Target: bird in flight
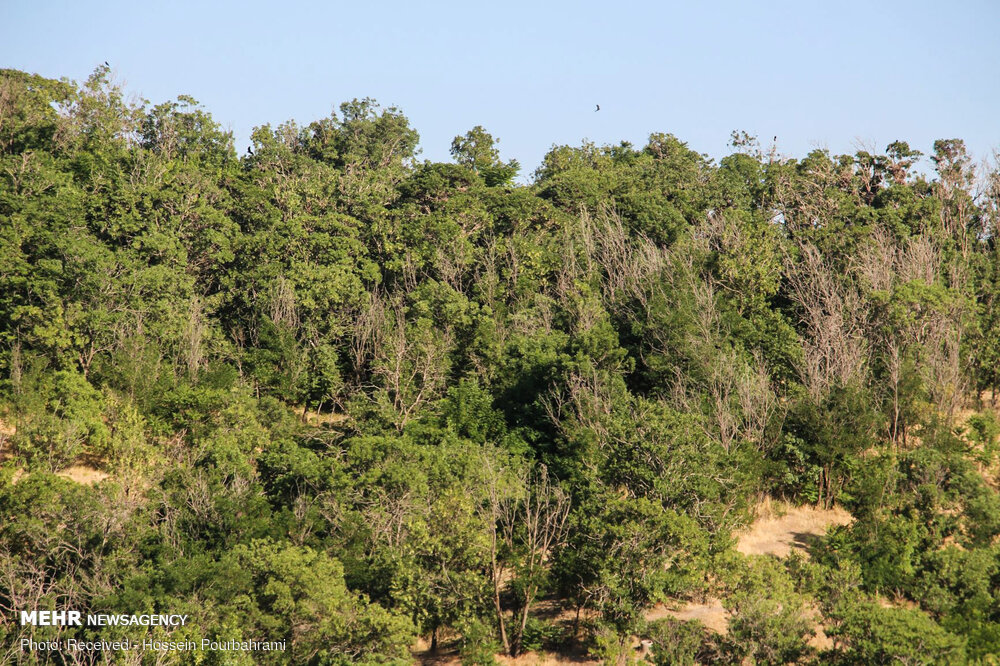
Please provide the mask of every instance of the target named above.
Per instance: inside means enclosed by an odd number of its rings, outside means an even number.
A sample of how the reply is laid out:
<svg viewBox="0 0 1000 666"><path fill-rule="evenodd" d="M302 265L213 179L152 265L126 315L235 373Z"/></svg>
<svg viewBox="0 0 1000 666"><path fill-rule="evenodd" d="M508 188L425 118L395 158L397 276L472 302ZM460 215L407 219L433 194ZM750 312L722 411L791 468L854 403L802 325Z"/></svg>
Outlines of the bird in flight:
<svg viewBox="0 0 1000 666"><path fill-rule="evenodd" d="M600 106L601 105L597 104L595 109L595 113L596 112L600 111Z"/></svg>

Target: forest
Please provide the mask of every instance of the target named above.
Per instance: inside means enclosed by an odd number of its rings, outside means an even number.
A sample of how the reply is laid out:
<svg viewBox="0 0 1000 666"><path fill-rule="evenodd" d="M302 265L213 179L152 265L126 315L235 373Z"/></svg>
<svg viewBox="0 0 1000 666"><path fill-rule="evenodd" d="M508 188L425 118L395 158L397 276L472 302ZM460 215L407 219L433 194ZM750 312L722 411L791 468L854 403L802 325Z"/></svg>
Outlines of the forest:
<svg viewBox="0 0 1000 666"><path fill-rule="evenodd" d="M258 126L246 151L190 96L154 105L129 93L101 66L82 84L0 69L0 664L532 664L1000 664L1000 246L1000 169L975 160L961 139L941 139L919 151L902 141L841 156L820 149L792 159L743 131L733 132L730 155L715 161L669 133L653 133L645 144L553 146L532 175L501 157L499 142L480 125L454 137L449 164L419 160L419 135L400 109L355 98L318 121ZM22 640L286 641L285 651L24 651ZM801 535L787 554L747 554L737 545L769 507L775 517L801 510L846 517L817 535ZM188 614L185 626L75 627L21 625L18 611ZM713 602L725 620L721 630L681 611Z"/></svg>

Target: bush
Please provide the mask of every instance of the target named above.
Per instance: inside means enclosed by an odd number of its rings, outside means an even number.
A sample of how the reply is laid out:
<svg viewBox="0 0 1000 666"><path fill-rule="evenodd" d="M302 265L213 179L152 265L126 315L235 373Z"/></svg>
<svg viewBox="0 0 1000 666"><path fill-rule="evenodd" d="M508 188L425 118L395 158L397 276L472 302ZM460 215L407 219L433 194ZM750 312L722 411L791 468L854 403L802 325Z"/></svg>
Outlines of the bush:
<svg viewBox="0 0 1000 666"><path fill-rule="evenodd" d="M522 639L522 649L525 651L540 651L558 644L562 633L559 627L551 623L532 616L528 616Z"/></svg>
<svg viewBox="0 0 1000 666"><path fill-rule="evenodd" d="M856 598L849 600L845 599L830 615L835 624L827 629L827 634L844 644L840 656L847 664L960 664L966 661L965 640L946 631L922 611L899 608L884 608L872 601Z"/></svg>
<svg viewBox="0 0 1000 666"><path fill-rule="evenodd" d="M735 662L749 657L757 663L768 664L782 664L794 662L810 654L813 650L806 642L813 635L812 622L805 616L804 597L796 592L792 581L779 562L769 558L753 558L725 604L731 615L726 645Z"/></svg>
<svg viewBox="0 0 1000 666"><path fill-rule="evenodd" d="M995 415L990 411L983 411L969 417L966 423L968 427L967 436L971 443L977 446L976 456L980 463L989 466L996 460L998 438L1000 438L1000 426Z"/></svg>
<svg viewBox="0 0 1000 666"><path fill-rule="evenodd" d="M496 653L500 650L500 646L490 627L479 619L470 619L461 626L462 638L460 652L462 666L492 666L497 663L495 657Z"/></svg>
<svg viewBox="0 0 1000 666"><path fill-rule="evenodd" d="M645 633L652 641L652 662L658 666L691 666L702 663L718 663L722 658L720 647L714 635L710 634L699 621L685 621L669 618L652 622Z"/></svg>

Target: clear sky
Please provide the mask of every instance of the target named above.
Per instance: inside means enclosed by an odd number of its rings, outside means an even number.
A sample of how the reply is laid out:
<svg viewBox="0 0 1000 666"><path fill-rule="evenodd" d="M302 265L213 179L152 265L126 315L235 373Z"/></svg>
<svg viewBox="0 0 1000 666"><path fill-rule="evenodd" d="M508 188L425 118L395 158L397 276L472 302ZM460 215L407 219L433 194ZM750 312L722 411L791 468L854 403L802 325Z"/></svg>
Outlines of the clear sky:
<svg viewBox="0 0 1000 666"><path fill-rule="evenodd" d="M726 154L731 130L746 130L768 143L776 134L780 153L800 157L816 146L849 153L864 145L881 149L897 138L928 154L935 138L963 138L976 156L984 157L1000 145L1000 3L995 0L939 2L808 1L564 2L353 2L165 0L159 2L56 0L0 0L0 66L80 81L106 59L126 88L157 104L187 93L200 101L222 125L233 130L242 151L254 126L294 119L302 124L328 115L342 101L365 96L400 107L421 135L422 158L447 161L451 138L480 123L499 139L503 158L517 158L529 174L553 144L610 143L627 140L641 146L652 131L669 132L715 158Z"/></svg>

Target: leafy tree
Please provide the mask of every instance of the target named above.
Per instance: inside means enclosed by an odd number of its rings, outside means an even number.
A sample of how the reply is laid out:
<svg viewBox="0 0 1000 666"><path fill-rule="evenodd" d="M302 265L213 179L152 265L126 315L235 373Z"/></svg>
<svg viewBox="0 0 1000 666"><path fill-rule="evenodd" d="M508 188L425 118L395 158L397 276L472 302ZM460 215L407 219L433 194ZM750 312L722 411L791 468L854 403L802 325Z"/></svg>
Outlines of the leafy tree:
<svg viewBox="0 0 1000 666"><path fill-rule="evenodd" d="M831 615L837 624L826 631L844 646L840 650L844 664L885 664L896 663L919 664L955 664L966 663L965 642L936 625L930 617L920 611L898 608L884 608L873 602L857 601L846 601Z"/></svg>
<svg viewBox="0 0 1000 666"><path fill-rule="evenodd" d="M481 126L477 125L463 136L457 136L453 139L450 151L452 156L458 164L469 168L482 175L487 185L492 186L509 184L516 175L520 167L517 161L513 160L505 164L500 161L499 151L496 147L497 140Z"/></svg>
<svg viewBox="0 0 1000 666"><path fill-rule="evenodd" d="M231 603L240 595L249 597L238 613L239 625L254 628L254 635L284 637L289 643L289 654L284 657L294 663L323 664L378 663L407 663L406 648L412 640L412 628L404 618L394 617L379 606L351 593L344 585L342 565L324 553L317 553L308 548L284 547L268 542L258 541L246 546L239 546L222 562L220 572L227 569L235 573L219 586L220 601Z"/></svg>

